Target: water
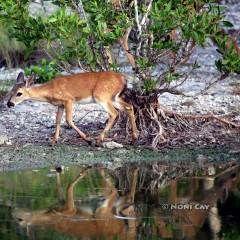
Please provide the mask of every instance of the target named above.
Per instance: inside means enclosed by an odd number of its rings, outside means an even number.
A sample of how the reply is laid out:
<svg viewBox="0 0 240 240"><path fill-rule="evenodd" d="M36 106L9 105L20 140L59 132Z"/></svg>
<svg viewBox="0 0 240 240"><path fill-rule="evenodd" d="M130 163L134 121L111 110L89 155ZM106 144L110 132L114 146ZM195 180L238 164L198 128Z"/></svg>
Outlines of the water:
<svg viewBox="0 0 240 240"><path fill-rule="evenodd" d="M135 163L112 166L96 166L90 167L80 166L51 169L47 168L38 170L18 171L1 173L0 178L0 239L36 239L92 239L208 239L240 239L240 166L235 163L195 169L188 167L170 166L155 162L140 164Z"/></svg>

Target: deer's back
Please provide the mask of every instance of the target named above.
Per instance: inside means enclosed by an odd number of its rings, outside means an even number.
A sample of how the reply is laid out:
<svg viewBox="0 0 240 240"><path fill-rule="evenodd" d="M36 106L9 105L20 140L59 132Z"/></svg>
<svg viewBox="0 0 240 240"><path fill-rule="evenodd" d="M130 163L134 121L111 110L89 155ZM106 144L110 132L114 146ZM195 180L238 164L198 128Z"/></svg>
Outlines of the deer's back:
<svg viewBox="0 0 240 240"><path fill-rule="evenodd" d="M106 97L112 97L119 93L124 89L125 83L125 79L123 75L115 72L89 72L85 73L80 73L72 75L62 76L57 77L46 85L51 85L53 91L53 95L56 94L60 96L69 98L70 96L73 100L78 101L84 99L101 95L106 95Z"/></svg>

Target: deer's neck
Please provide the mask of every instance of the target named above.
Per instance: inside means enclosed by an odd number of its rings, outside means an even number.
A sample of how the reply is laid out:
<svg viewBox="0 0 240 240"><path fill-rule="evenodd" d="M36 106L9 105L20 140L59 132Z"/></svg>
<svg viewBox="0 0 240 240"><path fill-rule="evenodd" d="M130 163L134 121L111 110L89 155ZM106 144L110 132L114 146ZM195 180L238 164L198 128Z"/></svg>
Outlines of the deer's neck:
<svg viewBox="0 0 240 240"><path fill-rule="evenodd" d="M38 101L48 101L47 98L48 95L49 97L49 86L48 88L47 84L42 84L40 85L36 85L28 89L28 92L30 99Z"/></svg>

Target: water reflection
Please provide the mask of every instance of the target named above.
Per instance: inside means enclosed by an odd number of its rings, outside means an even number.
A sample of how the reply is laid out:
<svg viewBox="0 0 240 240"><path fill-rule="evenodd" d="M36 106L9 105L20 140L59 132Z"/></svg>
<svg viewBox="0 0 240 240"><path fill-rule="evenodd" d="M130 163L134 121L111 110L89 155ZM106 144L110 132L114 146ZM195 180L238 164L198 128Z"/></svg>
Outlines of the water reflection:
<svg viewBox="0 0 240 240"><path fill-rule="evenodd" d="M235 239L240 238L239 219L238 213L240 209L240 166L236 165L216 167L212 165L202 170L194 170L189 167L167 166L157 163L141 165L133 164L110 167L74 167L67 169L57 168L51 172L47 169L36 172L30 171L18 173L5 173L0 176L0 197L1 201L0 212L0 239L6 239L147 239Z"/></svg>
<svg viewBox="0 0 240 240"><path fill-rule="evenodd" d="M97 169L97 172L102 176L102 192L103 200L102 198L94 204L89 203L85 205L80 203L78 207L75 206L73 191L77 183L88 174L89 169L84 169L69 184L66 191L66 200L62 202L62 194L59 195L59 206L53 208L30 212L24 211L16 211L14 214L20 225L27 228L28 236L31 236L31 226L45 226L65 234L76 236L93 237L100 236L106 239L113 239L114 236L118 236L121 239L135 239L136 235L136 224L135 226L136 219L133 204L134 200L135 184L129 194L122 197L119 196L117 191L106 172L105 169ZM61 193L61 185L59 173L57 171L57 185L58 193ZM134 174L133 182L136 182L137 175Z"/></svg>

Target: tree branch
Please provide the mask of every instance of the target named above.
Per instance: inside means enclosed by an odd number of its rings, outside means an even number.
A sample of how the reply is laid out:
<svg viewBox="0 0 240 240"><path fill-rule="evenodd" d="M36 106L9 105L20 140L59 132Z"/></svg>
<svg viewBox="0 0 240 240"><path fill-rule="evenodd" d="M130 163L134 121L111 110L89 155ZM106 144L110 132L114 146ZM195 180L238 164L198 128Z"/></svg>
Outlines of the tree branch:
<svg viewBox="0 0 240 240"><path fill-rule="evenodd" d="M129 47L128 43L129 35L132 29L132 27L129 27L126 31L123 37L119 39L119 42L122 47L124 50L129 62L132 66L134 68L136 67L135 60L134 56L129 52Z"/></svg>
<svg viewBox="0 0 240 240"><path fill-rule="evenodd" d="M138 37L139 39L142 33L142 28L139 21L139 16L138 5L138 1L136 0L134 0L134 4L135 16L135 20L137 25L138 31Z"/></svg>
<svg viewBox="0 0 240 240"><path fill-rule="evenodd" d="M80 17L80 19L88 20L87 19L86 14L81 0L79 0L78 4L72 0L72 2L71 0L73 6L74 6L78 13Z"/></svg>
<svg viewBox="0 0 240 240"><path fill-rule="evenodd" d="M145 13L141 21L140 26L143 26L145 23L147 19L149 13L152 7L152 4L153 0L150 0L149 4L148 5Z"/></svg>

